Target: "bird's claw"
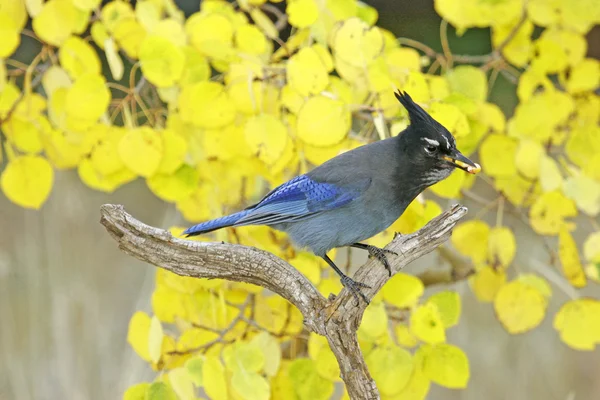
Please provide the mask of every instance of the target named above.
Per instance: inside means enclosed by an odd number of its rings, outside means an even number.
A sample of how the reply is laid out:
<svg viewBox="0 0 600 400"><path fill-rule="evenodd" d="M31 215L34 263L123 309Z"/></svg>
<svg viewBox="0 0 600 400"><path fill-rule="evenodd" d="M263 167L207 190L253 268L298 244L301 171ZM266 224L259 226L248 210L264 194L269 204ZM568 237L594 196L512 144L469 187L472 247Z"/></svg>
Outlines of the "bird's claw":
<svg viewBox="0 0 600 400"><path fill-rule="evenodd" d="M368 306L370 303L369 299L360 291L360 288L370 288L370 286L360 282L355 281L347 276L342 276L341 281L342 285L350 290L357 301L360 305L360 302L358 296L362 297L362 298Z"/></svg>
<svg viewBox="0 0 600 400"><path fill-rule="evenodd" d="M367 249L370 256L377 258L384 266L388 272L390 277L392 276L392 272L391 267L387 259L386 254L387 253L397 256L399 255L396 252L386 249L379 248L375 246L368 245Z"/></svg>

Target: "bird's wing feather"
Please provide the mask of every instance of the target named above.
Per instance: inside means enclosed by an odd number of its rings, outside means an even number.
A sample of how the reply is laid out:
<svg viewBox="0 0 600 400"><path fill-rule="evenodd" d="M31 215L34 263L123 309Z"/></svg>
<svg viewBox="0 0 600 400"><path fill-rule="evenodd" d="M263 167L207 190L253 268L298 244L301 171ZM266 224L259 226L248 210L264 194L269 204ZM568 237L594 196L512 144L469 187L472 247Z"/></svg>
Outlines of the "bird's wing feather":
<svg viewBox="0 0 600 400"><path fill-rule="evenodd" d="M349 203L367 189L371 183L370 179L359 179L351 184L340 185L332 183L318 182L305 175L301 175L274 189L269 193L257 204L251 208L251 212L238 221L236 225L262 224L269 225L296 221L310 215L320 212L337 208Z"/></svg>

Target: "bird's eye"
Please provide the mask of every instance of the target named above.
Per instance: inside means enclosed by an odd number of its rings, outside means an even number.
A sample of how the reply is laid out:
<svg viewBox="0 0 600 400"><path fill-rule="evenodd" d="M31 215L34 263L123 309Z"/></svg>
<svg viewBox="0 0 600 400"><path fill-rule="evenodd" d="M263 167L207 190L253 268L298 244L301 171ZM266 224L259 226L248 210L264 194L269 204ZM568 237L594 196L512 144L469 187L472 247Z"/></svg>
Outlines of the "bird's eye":
<svg viewBox="0 0 600 400"><path fill-rule="evenodd" d="M434 154L437 149L437 147L433 145L426 145L425 147L425 151L430 154Z"/></svg>

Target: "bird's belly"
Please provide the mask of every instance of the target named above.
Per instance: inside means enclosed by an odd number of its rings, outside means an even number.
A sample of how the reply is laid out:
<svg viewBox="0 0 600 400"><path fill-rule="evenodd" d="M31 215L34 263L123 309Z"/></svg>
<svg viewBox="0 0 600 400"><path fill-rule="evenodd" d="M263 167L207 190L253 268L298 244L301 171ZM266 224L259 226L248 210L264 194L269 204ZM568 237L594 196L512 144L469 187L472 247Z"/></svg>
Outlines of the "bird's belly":
<svg viewBox="0 0 600 400"><path fill-rule="evenodd" d="M292 223L282 224L272 227L287 232L294 244L301 248L307 248L314 253L321 256L333 248L346 246L354 243L363 241L381 232L390 226L404 211L405 207L396 207L390 209L374 211L374 209L349 207L318 214L313 217Z"/></svg>

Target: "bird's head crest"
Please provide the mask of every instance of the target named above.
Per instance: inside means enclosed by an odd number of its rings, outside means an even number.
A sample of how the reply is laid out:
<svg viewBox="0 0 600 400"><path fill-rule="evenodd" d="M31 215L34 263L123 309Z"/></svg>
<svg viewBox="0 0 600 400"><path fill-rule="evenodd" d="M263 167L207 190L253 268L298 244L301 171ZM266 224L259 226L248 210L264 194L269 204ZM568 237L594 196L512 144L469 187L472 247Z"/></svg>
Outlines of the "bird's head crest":
<svg viewBox="0 0 600 400"><path fill-rule="evenodd" d="M452 134L412 99L407 92L396 91L395 96L408 112L411 128L406 130L406 135L402 135L406 144L409 155L415 164L420 164L426 169L437 169L441 171L438 176L429 175L436 179L449 174L448 167L457 167L471 173L476 173L480 170L480 166L468 159L457 150L455 140Z"/></svg>
<svg viewBox="0 0 600 400"><path fill-rule="evenodd" d="M419 122L434 121L432 117L421 107L416 103L413 100L408 93L399 91L394 93L399 102L404 106L408 113L410 121L414 124Z"/></svg>

